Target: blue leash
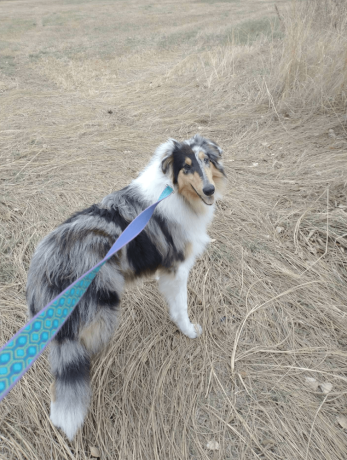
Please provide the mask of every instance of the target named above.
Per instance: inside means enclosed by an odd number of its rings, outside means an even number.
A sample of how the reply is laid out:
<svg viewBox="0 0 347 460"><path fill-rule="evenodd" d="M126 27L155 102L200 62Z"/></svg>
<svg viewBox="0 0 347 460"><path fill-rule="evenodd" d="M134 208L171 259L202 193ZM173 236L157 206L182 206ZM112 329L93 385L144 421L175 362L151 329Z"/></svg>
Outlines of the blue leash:
<svg viewBox="0 0 347 460"><path fill-rule="evenodd" d="M161 201L169 196L174 190L167 185L157 201L142 212L128 225L113 245L103 260L96 265L79 278L48 304L14 335L10 341L0 348L0 402L8 393L42 353L45 348L58 332L71 314L77 304L101 268L113 255L137 236L145 227L149 221L156 207Z"/></svg>

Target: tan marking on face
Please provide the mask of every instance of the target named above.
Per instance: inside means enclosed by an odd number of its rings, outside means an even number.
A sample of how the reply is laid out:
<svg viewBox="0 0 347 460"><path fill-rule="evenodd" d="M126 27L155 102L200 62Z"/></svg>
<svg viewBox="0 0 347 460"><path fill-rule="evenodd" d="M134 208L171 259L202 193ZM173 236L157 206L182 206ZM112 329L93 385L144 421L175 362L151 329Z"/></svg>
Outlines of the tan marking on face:
<svg viewBox="0 0 347 460"><path fill-rule="evenodd" d="M184 174L183 169L179 173L177 181L178 183L178 193L182 195L197 213L201 213L206 212L204 203L201 200L197 193L193 190L192 186L199 192L202 188L202 180L197 172L195 172L192 174Z"/></svg>
<svg viewBox="0 0 347 460"><path fill-rule="evenodd" d="M202 191L203 187L203 180L196 171L192 174L184 174L183 169L179 173L177 181L178 181L178 193L182 195L189 203L192 207L196 213L202 213L206 212L206 204L212 204L214 201L214 197L206 197ZM204 198L205 204L203 201Z"/></svg>
<svg viewBox="0 0 347 460"><path fill-rule="evenodd" d="M206 154L204 152L200 151L198 155L198 157L201 161L202 160L206 157Z"/></svg>
<svg viewBox="0 0 347 460"><path fill-rule="evenodd" d="M188 198L195 199L196 196L198 198L192 187L194 187L198 193L202 192L203 182L197 171L192 174L185 174L182 169L179 173L177 181L178 183L178 192L183 195L184 195Z"/></svg>
<svg viewBox="0 0 347 460"><path fill-rule="evenodd" d="M56 393L55 382L52 382L52 383L49 388L51 400L54 403L56 400Z"/></svg>
<svg viewBox="0 0 347 460"><path fill-rule="evenodd" d="M186 157L185 160L185 164L190 165L192 164L192 160L188 157Z"/></svg>

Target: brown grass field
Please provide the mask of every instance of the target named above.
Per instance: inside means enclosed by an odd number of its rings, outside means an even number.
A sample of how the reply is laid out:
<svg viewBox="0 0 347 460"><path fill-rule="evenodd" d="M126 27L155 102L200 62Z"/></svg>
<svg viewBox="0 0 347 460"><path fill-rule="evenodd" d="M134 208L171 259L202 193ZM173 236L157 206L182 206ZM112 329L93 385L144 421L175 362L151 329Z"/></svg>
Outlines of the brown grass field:
<svg viewBox="0 0 347 460"><path fill-rule="evenodd" d="M347 13L344 0L308 0L295 3L274 0L203 0L99 0L16 0L0 2L0 345L6 342L27 320L25 297L26 272L37 241L72 213L125 186L146 165L156 146L171 136L182 140L198 132L217 141L223 148L228 181L227 193L219 204L210 235L213 241L192 271L189 286L190 317L203 325L203 336L193 341L178 333L152 280L129 288L122 301L122 321L110 346L94 360L92 371L93 401L86 423L71 444L49 420L49 387L52 379L45 353L0 405L0 460L90 459L92 446L98 448L101 459L142 460L218 459L223 460L347 460Z"/></svg>

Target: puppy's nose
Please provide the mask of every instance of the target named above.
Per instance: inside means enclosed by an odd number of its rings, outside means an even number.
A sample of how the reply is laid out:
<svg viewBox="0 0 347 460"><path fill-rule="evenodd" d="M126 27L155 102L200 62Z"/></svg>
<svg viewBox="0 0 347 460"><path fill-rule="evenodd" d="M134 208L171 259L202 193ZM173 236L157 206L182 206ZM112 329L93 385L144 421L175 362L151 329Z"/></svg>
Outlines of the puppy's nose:
<svg viewBox="0 0 347 460"><path fill-rule="evenodd" d="M215 189L214 185L210 184L206 185L203 189L203 192L206 196L210 196L214 194L215 190Z"/></svg>

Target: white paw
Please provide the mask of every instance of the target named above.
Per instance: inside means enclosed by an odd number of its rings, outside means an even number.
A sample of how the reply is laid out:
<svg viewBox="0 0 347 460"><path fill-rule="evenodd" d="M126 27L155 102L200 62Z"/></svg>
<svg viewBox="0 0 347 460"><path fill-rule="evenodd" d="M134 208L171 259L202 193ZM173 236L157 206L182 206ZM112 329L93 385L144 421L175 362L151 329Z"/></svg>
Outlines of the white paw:
<svg viewBox="0 0 347 460"><path fill-rule="evenodd" d="M196 324L190 323L189 327L184 331L182 331L186 336L192 339L199 337L202 333L202 327L198 324Z"/></svg>

